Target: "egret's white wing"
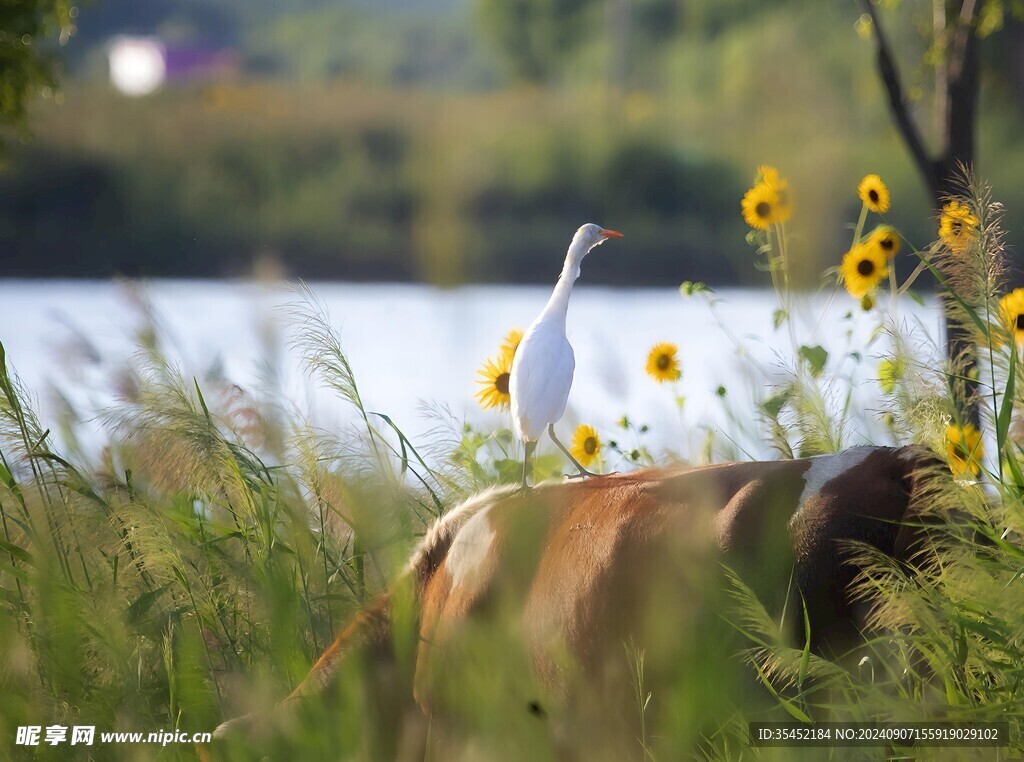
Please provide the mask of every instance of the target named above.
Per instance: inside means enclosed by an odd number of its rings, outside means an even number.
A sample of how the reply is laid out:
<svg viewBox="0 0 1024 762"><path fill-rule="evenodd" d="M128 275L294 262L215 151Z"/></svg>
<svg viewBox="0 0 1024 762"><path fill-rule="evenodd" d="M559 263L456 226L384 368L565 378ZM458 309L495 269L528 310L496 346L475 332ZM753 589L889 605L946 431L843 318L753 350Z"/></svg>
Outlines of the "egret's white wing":
<svg viewBox="0 0 1024 762"><path fill-rule="evenodd" d="M553 369L550 386L550 398L554 405L560 399L560 403L556 405L548 416L548 423L557 423L562 417L566 408L574 376L575 361L573 349L567 339L561 337L564 347L564 351L560 356L560 361L557 367Z"/></svg>
<svg viewBox="0 0 1024 762"><path fill-rule="evenodd" d="M521 438L534 440L540 437L548 423L557 422L564 412L572 382L574 369L574 356L571 346L561 332L545 324L532 326L518 347L510 379L510 390L514 425Z"/></svg>

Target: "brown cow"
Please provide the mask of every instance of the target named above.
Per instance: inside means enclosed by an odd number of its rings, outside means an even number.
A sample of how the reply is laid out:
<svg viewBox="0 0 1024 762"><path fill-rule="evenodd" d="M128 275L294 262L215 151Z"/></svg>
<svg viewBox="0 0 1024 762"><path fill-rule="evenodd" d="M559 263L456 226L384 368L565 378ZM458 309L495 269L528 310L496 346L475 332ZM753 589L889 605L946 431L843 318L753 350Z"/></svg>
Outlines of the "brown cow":
<svg viewBox="0 0 1024 762"><path fill-rule="evenodd" d="M459 694L482 681L499 682L523 711L559 719L570 744L607 751L612 739L635 739L619 698L610 712L608 697L629 693L632 675L624 644L644 655L648 682L679 677L679 664L697 665L719 645L705 610L722 604L708 589L723 561L738 572L776 612L786 603L799 645L804 639L801 597L810 623L813 651L837 654L860 640L865 611L852 600L849 588L857 572L841 541L860 541L898 558L907 556L917 531L900 523L924 496L920 480L935 460L922 449L858 447L833 455L790 461L735 463L688 469L649 470L570 483L545 484L525 494L501 487L473 497L436 522L415 551L400 584L363 610L319 659L305 680L283 703L320 692L330 681L341 658L356 647L391 652L395 610L412 611L417 638L413 692L417 703L432 720L458 710ZM250 716L225 723L217 731L218 738L254 719ZM493 647L489 656L473 646L483 637Z"/></svg>

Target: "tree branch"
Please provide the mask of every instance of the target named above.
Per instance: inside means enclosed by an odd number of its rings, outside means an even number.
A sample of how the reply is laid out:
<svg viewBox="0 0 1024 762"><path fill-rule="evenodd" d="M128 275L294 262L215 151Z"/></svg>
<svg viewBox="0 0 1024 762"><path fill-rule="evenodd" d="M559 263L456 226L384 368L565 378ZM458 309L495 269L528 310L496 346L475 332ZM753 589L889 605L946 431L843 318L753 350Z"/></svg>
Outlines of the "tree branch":
<svg viewBox="0 0 1024 762"><path fill-rule="evenodd" d="M951 80L955 80L962 75L969 40L974 38L974 17L977 0L964 0L959 16L948 67L949 76Z"/></svg>
<svg viewBox="0 0 1024 762"><path fill-rule="evenodd" d="M928 186L934 195L938 182L935 164L926 151L922 138L910 115L907 103L887 38L881 26L872 0L861 0L861 4L871 20L873 33L876 42L878 71L888 95L890 109L900 132Z"/></svg>

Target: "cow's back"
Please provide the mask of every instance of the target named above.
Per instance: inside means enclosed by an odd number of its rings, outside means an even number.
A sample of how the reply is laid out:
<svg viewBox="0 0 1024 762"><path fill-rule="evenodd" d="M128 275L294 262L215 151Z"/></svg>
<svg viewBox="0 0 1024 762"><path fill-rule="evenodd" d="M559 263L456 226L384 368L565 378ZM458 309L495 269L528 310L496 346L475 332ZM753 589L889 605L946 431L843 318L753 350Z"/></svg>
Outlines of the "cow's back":
<svg viewBox="0 0 1024 762"><path fill-rule="evenodd" d="M344 656L358 649L394 660L399 683L414 675L414 697L430 716L431 745L450 732L454 748L465 749L464 739L500 739L474 758L499 758L502 737L511 758L541 758L551 751L579 751L589 758L635 756L639 713L662 712L675 737L698 742L708 729L697 720L687 733L676 724L681 716L703 715L714 727L732 710L732 675L740 674L749 688L750 673L736 658L736 633L722 616L728 588L720 576L723 561L753 587L774 617L785 605L797 646L804 642L802 606L806 606L815 652L839 651L860 637L864 610L852 604L850 584L857 573L848 549L856 541L906 561L919 545L921 514L927 514L931 477L943 467L933 456L917 448L859 448L813 459L656 470L541 486L524 495L506 486L475 495L434 523L417 548L401 580L349 623L280 708L281 712L330 685ZM265 722L262 714L229 720L217 729L218 737ZM408 634L419 636L414 659L407 657ZM687 701L687 711L672 712Z"/></svg>
<svg viewBox="0 0 1024 762"><path fill-rule="evenodd" d="M857 448L828 457L777 462L728 464L693 469L655 470L540 487L526 494L505 494L480 506L462 522L421 582L421 627L416 679L418 699L429 708L436 704L438 681L459 684L483 676L506 681L524 707L576 701L570 688L585 683L591 696L616 695L634 678L627 651L644 654L650 680L661 671L678 678L677 664L700 667L701 653L723 648L721 561L738 571L774 614L787 604L794 635L803 633L799 596L806 602L815 651L841 650L858 637L863 613L851 604L849 585L855 573L845 545L852 539L892 554L902 543L899 523L907 508L920 453L909 449ZM501 653L488 665L481 638Z"/></svg>

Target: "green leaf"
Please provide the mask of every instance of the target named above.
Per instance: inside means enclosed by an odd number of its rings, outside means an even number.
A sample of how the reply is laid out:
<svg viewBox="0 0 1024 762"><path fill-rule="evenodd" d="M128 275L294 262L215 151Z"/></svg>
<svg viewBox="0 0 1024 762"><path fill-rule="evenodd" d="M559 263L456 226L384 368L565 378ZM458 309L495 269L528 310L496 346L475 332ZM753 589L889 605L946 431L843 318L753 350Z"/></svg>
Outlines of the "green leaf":
<svg viewBox="0 0 1024 762"><path fill-rule="evenodd" d="M999 548L1003 553L1018 559L1024 559L1024 550L1016 545L1003 539L1000 532L980 524L977 529L986 539Z"/></svg>
<svg viewBox="0 0 1024 762"><path fill-rule="evenodd" d="M29 576L25 569L13 566L13 565L5 563L0 563L0 573L6 573L24 583L29 583Z"/></svg>
<svg viewBox="0 0 1024 762"><path fill-rule="evenodd" d="M23 561L24 563L35 566L33 557L28 551L21 547L12 543L7 542L6 540L0 539L0 550Z"/></svg>
<svg viewBox="0 0 1024 762"><path fill-rule="evenodd" d="M1007 380L996 424L997 452L1002 454L1008 434L1012 416L1013 408L1017 360L1014 355L1010 360Z"/></svg>
<svg viewBox="0 0 1024 762"><path fill-rule="evenodd" d="M789 319L789 312L780 308L774 311L772 317L773 325L776 330Z"/></svg>
<svg viewBox="0 0 1024 762"><path fill-rule="evenodd" d="M703 282L684 281L680 286L679 289L681 295L688 297L703 293L714 293L714 291Z"/></svg>
<svg viewBox="0 0 1024 762"><path fill-rule="evenodd" d="M782 410L790 399L792 395L792 390L788 387L774 393L763 401L760 405L763 411L770 417L774 419L778 417Z"/></svg>
<svg viewBox="0 0 1024 762"><path fill-rule="evenodd" d="M195 376L193 378L195 389L207 423L212 423L211 415L197 380Z"/></svg>
<svg viewBox="0 0 1024 762"><path fill-rule="evenodd" d="M523 464L522 460L512 459L499 459L493 462L500 482L510 484L519 482L522 478Z"/></svg>
<svg viewBox="0 0 1024 762"><path fill-rule="evenodd" d="M921 294L914 290L907 290L905 293L910 299L920 306L925 306L925 300Z"/></svg>
<svg viewBox="0 0 1024 762"><path fill-rule="evenodd" d="M798 352L800 357L808 363L812 376L817 377L821 374L828 359L829 354L822 346L818 345L811 347L804 345L799 348Z"/></svg>
<svg viewBox="0 0 1024 762"><path fill-rule="evenodd" d="M805 713L789 700L785 698L774 688L769 679L759 665L755 664L760 680L780 704L784 710L796 719L802 722L809 723L813 723L813 720Z"/></svg>
<svg viewBox="0 0 1024 762"><path fill-rule="evenodd" d="M159 598L171 585L165 585L142 594L139 598L128 607L127 614L128 623L134 624L140 621Z"/></svg>
<svg viewBox="0 0 1024 762"><path fill-rule="evenodd" d="M811 641L811 625L805 599L801 592L801 599L803 615L803 621L805 633L805 644L802 651L798 676L798 685L802 691L809 669Z"/></svg>
<svg viewBox="0 0 1024 762"><path fill-rule="evenodd" d="M1009 469L1014 480L1014 486L1019 490L1024 487L1024 474L1021 470L1019 461L1014 453L1010 452L1005 459L1005 463Z"/></svg>
<svg viewBox="0 0 1024 762"><path fill-rule="evenodd" d="M410 462L409 457L410 453L423 468L426 474L436 478L436 474L427 464L404 433L388 415L382 413L367 411L365 415L379 417L391 428L398 438L401 450L402 475L404 475L409 469ZM438 496L425 477L419 474L416 470L411 471L427 490L433 501L437 517L444 513L444 508Z"/></svg>
<svg viewBox="0 0 1024 762"><path fill-rule="evenodd" d="M542 479L560 477L563 470L563 460L561 455L551 454L534 458L534 468L535 472L538 476L538 482Z"/></svg>

